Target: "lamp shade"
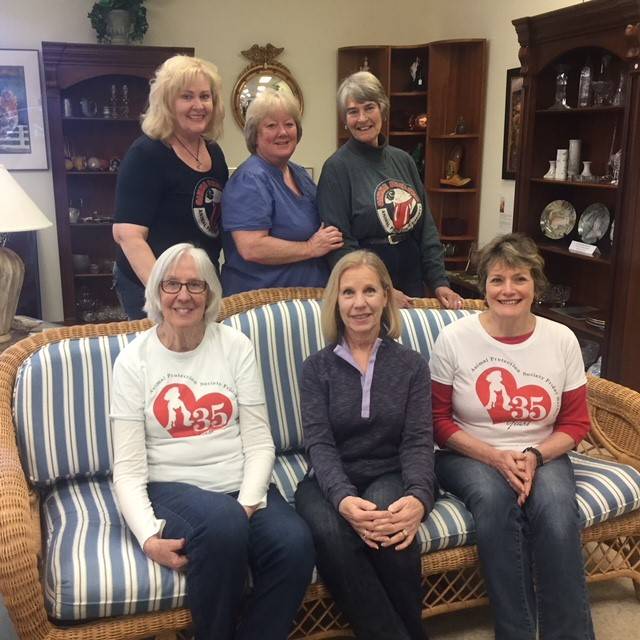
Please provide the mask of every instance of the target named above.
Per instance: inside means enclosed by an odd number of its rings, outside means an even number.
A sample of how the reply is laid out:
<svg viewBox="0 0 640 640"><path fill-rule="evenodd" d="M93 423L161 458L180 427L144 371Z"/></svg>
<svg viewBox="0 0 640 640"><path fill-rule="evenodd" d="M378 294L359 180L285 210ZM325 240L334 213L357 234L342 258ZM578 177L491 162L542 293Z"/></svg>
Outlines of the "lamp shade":
<svg viewBox="0 0 640 640"><path fill-rule="evenodd" d="M37 230L48 227L52 224L4 166L0 164L0 233L7 233Z"/></svg>

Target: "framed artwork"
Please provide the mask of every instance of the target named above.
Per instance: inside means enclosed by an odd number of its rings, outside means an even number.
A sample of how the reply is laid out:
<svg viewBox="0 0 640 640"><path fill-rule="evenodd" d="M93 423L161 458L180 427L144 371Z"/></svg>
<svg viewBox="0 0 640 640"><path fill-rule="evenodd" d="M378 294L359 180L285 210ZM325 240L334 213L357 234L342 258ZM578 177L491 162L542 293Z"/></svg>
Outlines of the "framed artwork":
<svg viewBox="0 0 640 640"><path fill-rule="evenodd" d="M520 139L522 120L523 96L523 79L520 73L520 68L507 69L503 149L502 179L515 179L520 150Z"/></svg>
<svg viewBox="0 0 640 640"><path fill-rule="evenodd" d="M22 50L0 49L0 164L5 165L8 170L44 170L48 168L46 141L43 114L39 54L38 50Z"/></svg>

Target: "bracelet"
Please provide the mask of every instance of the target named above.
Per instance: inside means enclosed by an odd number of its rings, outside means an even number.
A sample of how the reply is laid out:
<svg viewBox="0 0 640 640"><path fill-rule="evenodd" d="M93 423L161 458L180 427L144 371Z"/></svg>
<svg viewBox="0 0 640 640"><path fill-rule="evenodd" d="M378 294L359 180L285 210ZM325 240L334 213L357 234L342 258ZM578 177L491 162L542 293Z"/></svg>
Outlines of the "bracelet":
<svg viewBox="0 0 640 640"><path fill-rule="evenodd" d="M534 455L536 459L536 469L544 464L544 460L542 455L541 453L537 448L533 447L527 447L521 452L523 453L532 452Z"/></svg>

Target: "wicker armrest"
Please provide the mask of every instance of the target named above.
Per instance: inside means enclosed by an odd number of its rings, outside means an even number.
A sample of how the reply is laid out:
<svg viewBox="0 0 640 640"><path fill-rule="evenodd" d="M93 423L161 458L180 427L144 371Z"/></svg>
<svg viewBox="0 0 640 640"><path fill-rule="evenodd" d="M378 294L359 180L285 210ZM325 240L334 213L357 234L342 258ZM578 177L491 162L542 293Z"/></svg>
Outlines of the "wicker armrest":
<svg viewBox="0 0 640 640"><path fill-rule="evenodd" d="M619 461L631 465L640 471L640 393L610 381L588 375L588 397L592 426L592 430L589 438L602 454L602 448Z"/></svg>

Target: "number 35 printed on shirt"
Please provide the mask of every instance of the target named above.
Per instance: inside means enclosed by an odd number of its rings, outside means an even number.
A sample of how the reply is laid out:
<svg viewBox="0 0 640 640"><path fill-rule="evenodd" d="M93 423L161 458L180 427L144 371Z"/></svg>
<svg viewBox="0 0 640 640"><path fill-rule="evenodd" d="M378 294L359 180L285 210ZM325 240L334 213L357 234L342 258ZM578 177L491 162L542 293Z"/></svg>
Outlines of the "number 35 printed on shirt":
<svg viewBox="0 0 640 640"><path fill-rule="evenodd" d="M161 389L154 402L153 409L155 417L165 430L174 438L202 435L224 428L228 424L233 412L232 402L226 395L214 392L206 394L198 399L187 385L181 384L170 384Z"/></svg>
<svg viewBox="0 0 640 640"><path fill-rule="evenodd" d="M492 367L482 372L476 381L476 392L480 401L487 411L494 424L515 421L542 421L550 414L552 402L549 393L542 387L538 385L526 385L520 386L511 372L501 367Z"/></svg>

